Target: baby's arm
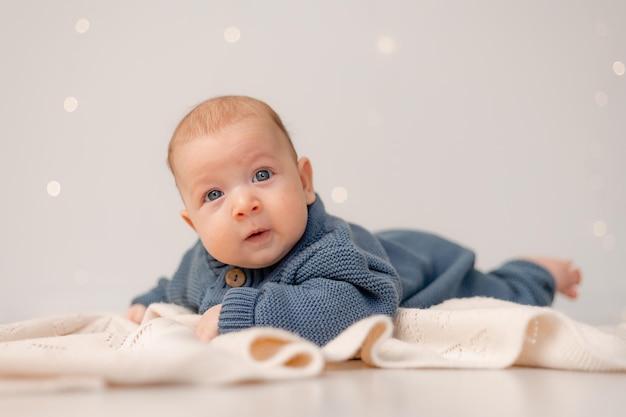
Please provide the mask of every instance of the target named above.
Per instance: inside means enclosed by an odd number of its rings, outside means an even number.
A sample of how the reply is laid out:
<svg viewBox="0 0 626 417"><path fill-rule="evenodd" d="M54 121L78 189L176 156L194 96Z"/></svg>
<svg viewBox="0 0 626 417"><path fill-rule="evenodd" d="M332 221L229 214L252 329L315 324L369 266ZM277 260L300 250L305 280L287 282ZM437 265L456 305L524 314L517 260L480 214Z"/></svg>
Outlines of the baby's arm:
<svg viewBox="0 0 626 417"><path fill-rule="evenodd" d="M364 288L340 279L311 278L305 284L295 285L276 283L268 283L261 289L242 287L229 290L223 302L219 319L219 334L242 330L255 326L264 326L284 329L297 334L321 346L326 344L354 323L369 316L382 314L392 316L398 307L399 302L397 290L393 288L391 280L381 276L379 289Z"/></svg>
<svg viewBox="0 0 626 417"><path fill-rule="evenodd" d="M219 318L219 334L236 331L255 326L266 326L284 329L295 333L321 346L327 343L348 327L359 320L372 315L383 314L391 316L396 312L400 299L398 277L389 264L372 256L367 258L353 248L340 248L329 246L308 259L309 263L293 276L286 277L281 282L267 282L261 288L245 287L233 288L227 291L222 301ZM313 277L307 276L313 271L317 275Z"/></svg>

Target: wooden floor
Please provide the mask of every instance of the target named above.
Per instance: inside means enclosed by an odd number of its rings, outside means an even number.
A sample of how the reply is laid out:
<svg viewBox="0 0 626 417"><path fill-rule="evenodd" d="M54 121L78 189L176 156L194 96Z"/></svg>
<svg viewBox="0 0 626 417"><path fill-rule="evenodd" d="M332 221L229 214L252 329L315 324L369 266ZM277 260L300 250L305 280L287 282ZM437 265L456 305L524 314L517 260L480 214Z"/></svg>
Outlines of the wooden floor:
<svg viewBox="0 0 626 417"><path fill-rule="evenodd" d="M30 416L97 417L148 416L251 416L255 417L356 416L421 416L479 416L483 417L548 416L597 416L606 417L626 415L626 374L585 373L523 368L499 370L388 370L367 368L359 360L326 370L323 375L308 379L267 383L253 383L224 387L190 386L168 386L109 388L96 391L30 395L17 395L0 397L0 409L4 417Z"/></svg>

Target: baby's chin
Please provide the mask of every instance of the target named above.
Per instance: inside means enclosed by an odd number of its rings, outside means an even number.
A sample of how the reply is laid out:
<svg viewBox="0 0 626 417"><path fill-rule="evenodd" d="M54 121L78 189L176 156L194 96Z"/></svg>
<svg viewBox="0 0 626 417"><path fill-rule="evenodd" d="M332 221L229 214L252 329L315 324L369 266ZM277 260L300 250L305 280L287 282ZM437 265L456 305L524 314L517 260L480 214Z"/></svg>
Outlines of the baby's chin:
<svg viewBox="0 0 626 417"><path fill-rule="evenodd" d="M249 269L259 269L270 268L283 261L293 249L299 240L291 241L286 241L283 239L273 239L271 238L264 241L252 243L251 245L245 244L237 251L230 251L228 254L223 252L214 254L209 251L214 258L224 264Z"/></svg>
<svg viewBox="0 0 626 417"><path fill-rule="evenodd" d="M283 256L274 259L261 261L242 261L238 264L231 264L236 265L243 268L250 269L262 269L271 267L275 265L280 262L283 258Z"/></svg>
<svg viewBox="0 0 626 417"><path fill-rule="evenodd" d="M278 263L283 259L285 255L281 254L280 256L276 256L263 259L236 259L224 260L216 258L219 261L227 265L235 266L240 268L253 269L262 269L266 268L271 267Z"/></svg>

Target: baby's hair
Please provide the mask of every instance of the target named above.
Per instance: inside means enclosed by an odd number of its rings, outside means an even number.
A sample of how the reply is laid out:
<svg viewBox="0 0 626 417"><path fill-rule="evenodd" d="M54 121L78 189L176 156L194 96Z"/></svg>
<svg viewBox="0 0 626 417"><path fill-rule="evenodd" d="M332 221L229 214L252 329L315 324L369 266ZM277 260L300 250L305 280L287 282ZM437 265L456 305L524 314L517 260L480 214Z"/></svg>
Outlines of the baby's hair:
<svg viewBox="0 0 626 417"><path fill-rule="evenodd" d="M217 133L228 126L251 117L269 117L285 135L294 156L297 160L297 154L290 137L279 115L267 104L260 100L245 96L221 96L206 100L194 107L179 123L173 134L168 147L168 166L174 175L173 154L176 147L198 138Z"/></svg>

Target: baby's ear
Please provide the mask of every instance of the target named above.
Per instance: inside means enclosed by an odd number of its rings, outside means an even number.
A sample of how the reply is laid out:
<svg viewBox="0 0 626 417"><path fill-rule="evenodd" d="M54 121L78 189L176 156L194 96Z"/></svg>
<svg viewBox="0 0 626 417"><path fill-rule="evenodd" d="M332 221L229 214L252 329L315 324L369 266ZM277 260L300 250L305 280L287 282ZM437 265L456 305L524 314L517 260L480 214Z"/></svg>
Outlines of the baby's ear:
<svg viewBox="0 0 626 417"><path fill-rule="evenodd" d="M182 210L180 213L181 216L184 221L195 231L195 228L192 221L189 216L186 210Z"/></svg>
<svg viewBox="0 0 626 417"><path fill-rule="evenodd" d="M303 157L298 160L298 169L303 190L305 194L307 205L312 204L316 198L314 189L313 182L312 166L309 159L305 157Z"/></svg>

